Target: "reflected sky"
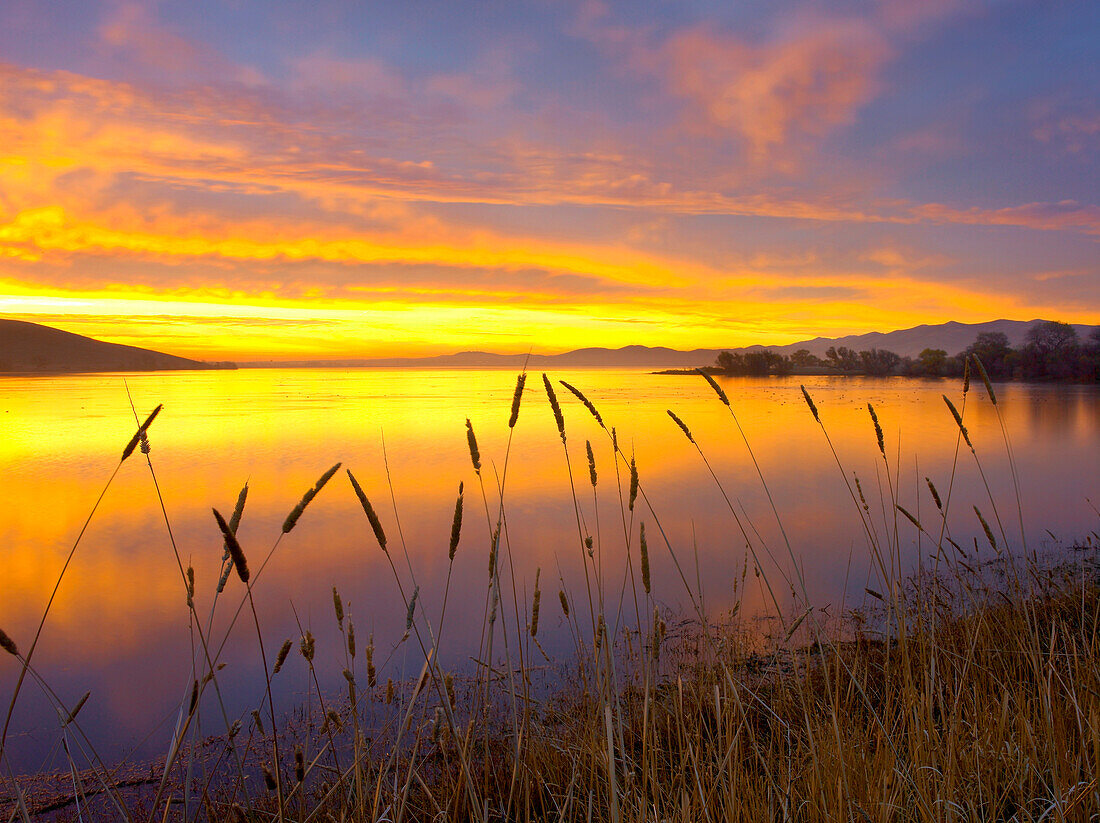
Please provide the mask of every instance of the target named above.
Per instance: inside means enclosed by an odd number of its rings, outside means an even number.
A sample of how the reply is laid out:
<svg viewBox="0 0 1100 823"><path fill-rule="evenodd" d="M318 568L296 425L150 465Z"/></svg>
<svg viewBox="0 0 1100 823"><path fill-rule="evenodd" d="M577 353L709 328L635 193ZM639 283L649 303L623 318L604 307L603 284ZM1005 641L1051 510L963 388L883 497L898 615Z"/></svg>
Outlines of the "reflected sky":
<svg viewBox="0 0 1100 823"><path fill-rule="evenodd" d="M223 548L210 507L229 513L244 482L250 491L239 536L255 572L277 539L285 516L324 470L338 461L353 471L380 514L406 587L411 566L433 625L438 619L447 572L447 545L458 484L466 484L464 528L453 571L441 660L461 672L477 649L485 600L490 523L497 514L496 486L508 446L508 413L516 375L509 371L333 370L318 369L4 378L0 390L5 435L0 451L6 498L0 529L5 581L0 625L26 650L66 555L135 426L126 387L141 417L160 402L165 408L151 430L153 464L180 555L196 572L198 614L209 615ZM570 394L559 386L583 531L593 536L609 602L618 603L626 570L625 532L636 571L638 522L647 522L656 601L669 610L686 608L684 587L654 521L658 519L693 587L701 582L708 610L718 615L743 597L745 613L765 613L771 606L750 564L743 593L739 581L746 562L746 540L699 454L665 413L672 408L689 427L746 527L767 577L788 604L793 567L760 481L730 414L701 378L606 370L579 370L550 374L581 387L616 431L623 451L634 454L651 513L641 500L632 516L625 508L629 469L613 459L610 438ZM961 387L952 381L813 377L763 380L739 377L722 381L766 479L815 604L836 613L862 601L864 585L876 585L868 544L844 479L859 476L879 535L893 531L889 492L918 517L933 516L924 477L948 488L958 432L940 395L962 402ZM34 658L38 668L69 704L93 691L81 718L105 759L160 753L169 741L171 711L190 684L192 641L181 579L148 467L139 453L123 464L75 555ZM373 633L382 680L416 675L421 661L409 642L394 649L404 629L405 609L386 561L341 470L280 544L254 589L269 658L285 638L299 638L298 621L316 635L322 685L338 690L343 658L332 610L332 586L338 585L363 646ZM570 648L555 594L563 587L581 602L585 583L569 474L539 374L531 374L512 441L505 490L507 537L520 600L529 604L536 568L544 591L540 638L547 651L562 654ZM1068 542L1095 530L1100 442L1100 395L1094 387L999 385L998 398L1020 477L1025 530L1031 547L1043 544L1047 529ZM1015 496L997 414L980 389L968 394L965 415L1008 539L1020 545ZM18 769L57 765L57 714L33 688L23 692L9 749ZM232 716L258 706L264 685L253 633L243 622L228 637L221 680ZM971 454L958 452L950 533L965 547L983 534L971 506L993 515ZM275 685L278 706L288 712L307 696L306 666L296 653ZM244 590L234 577L218 605L211 638L219 643ZM900 544L906 569L928 557L929 544L903 523ZM799 390L802 381L812 393L842 463L839 469ZM488 503L470 464L465 430L467 416L478 436ZM871 401L881 417L891 475L888 480L865 405ZM0 700L6 703L19 668L12 658L0 659ZM598 477L595 499L589 482L584 440L592 442ZM619 624L634 625L633 597L627 592Z"/></svg>

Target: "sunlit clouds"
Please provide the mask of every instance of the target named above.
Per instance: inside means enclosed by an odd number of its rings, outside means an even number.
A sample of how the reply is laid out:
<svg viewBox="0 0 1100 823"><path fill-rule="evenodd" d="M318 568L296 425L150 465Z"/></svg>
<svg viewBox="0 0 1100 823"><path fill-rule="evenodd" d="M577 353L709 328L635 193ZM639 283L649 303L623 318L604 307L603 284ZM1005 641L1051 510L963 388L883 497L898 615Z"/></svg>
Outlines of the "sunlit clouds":
<svg viewBox="0 0 1100 823"><path fill-rule="evenodd" d="M451 4L349 7L332 2L301 12L265 4L50 4L15 2L0 10L0 312L122 342L211 359L389 356L473 349L552 352L589 345L733 346L957 320L1046 317L1100 323L1098 148L1095 42L1100 16L1091 4L911 4L775 4L756 11L582 3L462 10Z"/></svg>

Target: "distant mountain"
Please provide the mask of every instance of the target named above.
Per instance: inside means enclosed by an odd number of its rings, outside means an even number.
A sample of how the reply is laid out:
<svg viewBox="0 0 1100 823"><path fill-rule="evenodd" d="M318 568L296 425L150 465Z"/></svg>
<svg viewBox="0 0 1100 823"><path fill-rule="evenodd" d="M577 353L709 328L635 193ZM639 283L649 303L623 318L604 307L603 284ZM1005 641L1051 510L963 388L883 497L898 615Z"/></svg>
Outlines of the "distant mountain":
<svg viewBox="0 0 1100 823"><path fill-rule="evenodd" d="M668 348L633 345L617 349L585 348L554 355L501 354L472 351L432 357L357 359L283 362L241 363L240 367L376 367L405 368L472 368L521 367L525 361L533 368L551 366L645 368L690 368L713 364L720 351L745 352L768 350L788 355L803 348L822 358L830 346L844 346L858 351L874 348L891 350L900 355L915 357L925 348L942 349L953 355L967 348L982 332L1000 332L1006 335L1009 345L1015 348L1023 344L1027 330L1038 321L996 320L979 324L948 323L922 326L886 333L875 332L836 338L815 338L791 344L775 346L756 345L743 348L678 350ZM1073 326L1083 340L1096 327L1078 324Z"/></svg>
<svg viewBox="0 0 1100 823"><path fill-rule="evenodd" d="M111 343L24 321L0 319L0 372L41 373L139 371L234 368L234 364L201 362L141 348Z"/></svg>
<svg viewBox="0 0 1100 823"><path fill-rule="evenodd" d="M926 348L941 349L952 355L965 350L980 333L1004 333L1011 348L1023 346L1028 329L1043 320L1019 321L1002 319L978 324L951 322L935 325L923 325L887 333L874 332L837 338L817 338L783 346L754 346L729 351L758 351L765 349L781 354L790 354L800 349L806 349L821 358L829 347L846 347L858 351L875 348L893 351L899 355L915 357ZM1072 324L1083 341L1096 326Z"/></svg>

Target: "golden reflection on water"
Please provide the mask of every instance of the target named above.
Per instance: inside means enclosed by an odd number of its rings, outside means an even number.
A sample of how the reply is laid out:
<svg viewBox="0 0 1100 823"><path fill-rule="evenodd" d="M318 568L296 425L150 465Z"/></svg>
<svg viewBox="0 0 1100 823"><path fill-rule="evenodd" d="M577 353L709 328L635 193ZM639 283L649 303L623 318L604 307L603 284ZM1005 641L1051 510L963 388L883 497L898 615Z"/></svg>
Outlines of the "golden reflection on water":
<svg viewBox="0 0 1100 823"><path fill-rule="evenodd" d="M153 463L182 561L196 570L198 613L208 614L223 550L210 507L229 513L244 482L250 491L239 536L254 570L275 542L285 515L325 469L339 460L354 472L380 513L396 555L404 541L431 618L436 620L447 570L447 542L458 483L466 484L466 514L448 609L446 665L461 667L475 648L484 608L489 524L497 515L496 483L506 482L507 533L520 596L529 598L536 568L541 568L544 591L581 591L580 543L564 455L538 374L531 374L513 437L506 479L501 476L510 433L506 423L516 374L506 371L246 370L231 372L2 378L0 400L6 435L0 445L5 501L0 528L5 583L0 626L26 646L69 549L135 427L126 385L141 418L159 402L166 407L150 431ZM893 530L889 488L917 516L932 514L924 476L946 490L959 436L940 393L962 405L961 387L950 382L819 378L756 380L743 378L722 381L770 488L814 601L838 614L873 582L865 538L843 477L859 476L881 535ZM170 707L189 671L191 646L181 577L145 460L139 452L124 464L85 536L53 608L36 661L70 697L92 688L104 698L89 718L123 738L144 731ZM767 608L762 581L749 570L744 594L733 588L746 563L745 539L699 454L665 413L671 408L687 423L757 547L766 575L791 578L791 561L735 421L701 378L603 370L552 373L584 390L636 460L644 489L693 586L701 582L708 609L717 614L744 596L746 613ZM342 471L338 473L285 538L256 586L257 606L270 645L298 635L296 616L318 636L319 657L340 671L330 589L337 584L360 631L388 649L403 631L404 611L390 571ZM1085 499L1099 490L1100 399L1094 387L999 386L1000 404L1023 486L1025 526L1033 546L1049 529L1069 540L1098 527ZM609 437L567 391L559 386L584 532L594 537L609 599L617 605L626 569L623 532L628 529L636 572L638 520L648 522L657 600L669 609L684 606L683 585L644 503L626 512L627 468L614 460ZM966 397L966 420L1010 539L1019 539L1015 498L996 411L978 388ZM964 447L958 458L952 528L960 542L982 534L970 506L989 510L973 459ZM227 681L239 683L241 704L251 705L258 667L254 645L239 631L229 638ZM479 439L489 514L469 459L464 428L468 416ZM243 590L232 578L210 634L219 641ZM844 467L838 467L801 396L800 381L811 391ZM543 620L548 648L564 648L555 596ZM891 475L888 479L865 405L873 402L883 425ZM29 729L51 715L43 703L21 698L20 718ZM911 569L929 546L903 527L902 550ZM16 671L11 657L0 662L0 699L6 700ZM596 503L588 478L584 440L593 445L598 476ZM299 700L305 685L289 676L285 701ZM633 598L627 595L619 620L634 624ZM20 744L35 753L46 744L33 734ZM386 677L413 664L399 654Z"/></svg>

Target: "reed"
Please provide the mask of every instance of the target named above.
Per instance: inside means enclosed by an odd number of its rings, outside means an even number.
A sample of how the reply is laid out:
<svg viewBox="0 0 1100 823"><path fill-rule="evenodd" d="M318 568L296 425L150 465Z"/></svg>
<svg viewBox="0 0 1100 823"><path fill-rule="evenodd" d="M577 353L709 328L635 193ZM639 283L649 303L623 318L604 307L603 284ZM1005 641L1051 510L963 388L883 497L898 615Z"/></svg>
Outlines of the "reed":
<svg viewBox="0 0 1100 823"><path fill-rule="evenodd" d="M299 659L283 641L270 668L252 595L265 563L250 571L237 534L249 487L244 485L229 520L212 509L225 558L209 588L217 596L232 569L246 587L264 672L256 706L229 720L209 762L178 754L189 732L197 743L204 688L224 666L220 647L193 653L195 665L180 684L179 721L158 791L127 801L110 769L95 767L104 800L98 806L82 785L77 758L84 746L78 719L89 694L72 705L51 697L73 776L72 804L81 818L105 814L128 820L443 821L812 821L1069 821L1094 819L1100 812L1100 565L1094 543L1069 558L1041 559L972 506L994 556L984 563L953 541L947 523L976 534L970 508L957 513L929 476L903 487L874 405L866 447L886 475L861 481L846 470L808 390L801 392L847 487L878 578L860 582L867 604L828 620L809 598L792 546L786 567L772 554L744 508L728 495L697 437L673 410L667 414L697 451L723 495L745 546L744 570L732 588L742 597L748 580L770 594L765 632L738 602L723 618L705 611L699 577L693 585L636 463L586 394L562 381L610 439L623 532L613 540L599 527L600 509L616 491L609 467L596 472L596 449L584 441L592 498L582 503L573 487L564 411L546 374L543 384L564 452L585 576L584 590L556 585L561 614L542 613L541 566L530 581L515 579L505 504L506 455L492 495L481 485L490 555L481 642L472 676L439 668L439 655L461 660L464 650L441 645L452 568L468 560L462 539L465 487L460 483L448 535L441 523L437 557L446 549L448 571L440 609L429 617L433 586L418 577L397 521L393 553L378 514L350 470L351 489L389 563L405 610L404 636L376 643L369 622L357 673L355 620L364 629L362 604L331 593L339 646L327 645L321 629L300 624ZM618 614L633 582L605 579L598 558L614 550L626 565L637 539L641 591L634 625ZM277 714L270 683L281 670L296 667L308 671L308 707ZM910 532L932 541L943 566L904 571L900 550ZM284 520L271 552L337 470L339 463L324 473ZM18 780L1 809L15 820L36 811ZM53 692L2 630L0 645L48 696ZM965 418L965 392L961 410L944 394L961 441L979 458ZM558 622L573 644L563 660L543 649ZM203 593L203 578L182 570L190 615ZM482 456L468 419L466 431L472 470L481 482ZM510 449L526 378L518 376L508 424ZM737 423L782 532L787 534L744 430ZM653 552L666 550L679 578L661 578ZM318 671L332 664L341 692L326 695ZM139 447L159 406L124 451L123 461ZM719 402L735 411L722 385L704 373ZM991 403L998 405L984 369L975 362ZM404 676L396 662L411 655L413 669ZM649 511L634 530L637 504ZM919 509L916 491L933 503ZM238 777L228 767L240 755Z"/></svg>

